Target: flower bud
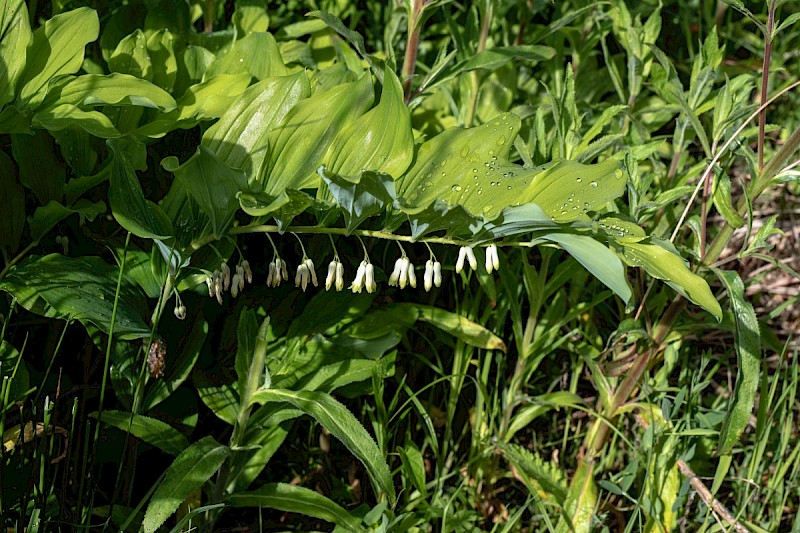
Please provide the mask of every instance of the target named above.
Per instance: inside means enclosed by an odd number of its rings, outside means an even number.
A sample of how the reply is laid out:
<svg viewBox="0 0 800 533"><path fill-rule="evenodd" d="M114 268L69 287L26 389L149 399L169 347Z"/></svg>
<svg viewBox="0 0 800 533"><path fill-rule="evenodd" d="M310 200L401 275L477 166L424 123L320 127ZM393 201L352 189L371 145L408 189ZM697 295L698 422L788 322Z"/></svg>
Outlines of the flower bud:
<svg viewBox="0 0 800 533"><path fill-rule="evenodd" d="M351 286L352 293L359 293L363 287L367 264L366 259L360 263L356 276Z"/></svg>
<svg viewBox="0 0 800 533"><path fill-rule="evenodd" d="M433 283L433 272L434 274L433 260L429 259L426 263L425 268L425 272L423 278L424 289L427 291L431 290Z"/></svg>
<svg viewBox="0 0 800 533"><path fill-rule="evenodd" d="M180 320L184 320L186 317L186 308L182 303L181 305L175 306L173 311L176 318Z"/></svg>
<svg viewBox="0 0 800 533"><path fill-rule="evenodd" d="M334 260L330 262L328 269L326 278L325 283L326 290L329 290L333 286L336 275L337 266L338 262L335 258Z"/></svg>
<svg viewBox="0 0 800 533"><path fill-rule="evenodd" d="M376 283L374 279L374 268L372 264L368 263L365 270L365 286L368 293L371 293L375 291L377 287Z"/></svg>
<svg viewBox="0 0 800 533"><path fill-rule="evenodd" d="M434 274L433 279L434 285L437 287L441 287L442 281L441 266L441 262L435 261L433 266L433 270Z"/></svg>
<svg viewBox="0 0 800 533"><path fill-rule="evenodd" d="M343 290L344 286L344 268L342 263L338 261L336 268L336 283L335 281L336 290L339 291Z"/></svg>

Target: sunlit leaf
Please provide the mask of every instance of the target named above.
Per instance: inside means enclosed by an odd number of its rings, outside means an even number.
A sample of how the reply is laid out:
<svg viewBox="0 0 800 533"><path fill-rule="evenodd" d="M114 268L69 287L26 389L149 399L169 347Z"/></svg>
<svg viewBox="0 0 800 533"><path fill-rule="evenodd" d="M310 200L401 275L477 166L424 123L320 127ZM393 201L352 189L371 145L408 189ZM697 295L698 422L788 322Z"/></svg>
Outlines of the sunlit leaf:
<svg viewBox="0 0 800 533"><path fill-rule="evenodd" d="M127 74L145 80L152 81L152 64L151 59L146 47L147 39L144 34L139 28L134 31L119 42L108 61L109 70L113 72Z"/></svg>
<svg viewBox="0 0 800 533"><path fill-rule="evenodd" d="M13 99L17 82L26 64L26 48L32 36L28 15L28 9L25 1L19 0L0 0L0 36L3 36L0 40L0 108Z"/></svg>
<svg viewBox="0 0 800 533"><path fill-rule="evenodd" d="M219 444L211 436L207 436L194 443L179 454L167 470L163 479L155 491L147 508L142 526L143 530L148 533L153 533L176 511L181 503L194 491L214 475L227 457L229 452L227 447Z"/></svg>
<svg viewBox="0 0 800 533"><path fill-rule="evenodd" d="M429 323L452 335L470 345L485 349L496 349L505 352L506 346L503 340L484 327L456 313L432 306L411 304L419 311L419 319Z"/></svg>
<svg viewBox="0 0 800 533"><path fill-rule="evenodd" d="M587 533L592 530L592 520L597 502L597 489L594 479L594 462L582 460L578 464L570 482L564 505L564 514L559 521L556 529L557 533Z"/></svg>
<svg viewBox="0 0 800 533"><path fill-rule="evenodd" d="M205 77L212 77L221 74L236 74L245 72L250 74L258 80L263 80L271 77L287 75L288 71L284 64L275 39L269 32L254 32L232 43L227 53L209 65L205 73Z"/></svg>
<svg viewBox="0 0 800 533"><path fill-rule="evenodd" d="M177 455L190 446L186 437L176 429L165 422L151 417L121 411L103 410L99 419L104 423L122 430L154 446L171 455ZM89 415L94 418L99 418L96 412Z"/></svg>

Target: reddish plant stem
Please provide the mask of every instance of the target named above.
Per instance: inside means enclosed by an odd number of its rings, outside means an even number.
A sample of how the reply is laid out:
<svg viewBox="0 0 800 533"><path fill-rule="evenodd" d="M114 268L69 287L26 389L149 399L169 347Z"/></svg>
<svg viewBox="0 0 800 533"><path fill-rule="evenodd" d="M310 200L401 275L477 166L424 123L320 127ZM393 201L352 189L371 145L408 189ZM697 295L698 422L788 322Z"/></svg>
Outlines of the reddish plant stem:
<svg viewBox="0 0 800 533"><path fill-rule="evenodd" d="M408 104L412 96L413 77L415 71L418 47L421 28L419 24L420 17L424 8L424 0L412 0L412 6L411 10L408 14L408 32L402 74L404 97L404 102Z"/></svg>
<svg viewBox="0 0 800 533"><path fill-rule="evenodd" d="M774 26L774 18L776 6L776 0L771 0L768 9L768 18L766 35L764 36L765 42L760 95L760 102L762 106L767 102L769 74L772 45L772 34ZM759 171L764 168L764 148L766 115L766 107L761 112L759 119L758 150Z"/></svg>

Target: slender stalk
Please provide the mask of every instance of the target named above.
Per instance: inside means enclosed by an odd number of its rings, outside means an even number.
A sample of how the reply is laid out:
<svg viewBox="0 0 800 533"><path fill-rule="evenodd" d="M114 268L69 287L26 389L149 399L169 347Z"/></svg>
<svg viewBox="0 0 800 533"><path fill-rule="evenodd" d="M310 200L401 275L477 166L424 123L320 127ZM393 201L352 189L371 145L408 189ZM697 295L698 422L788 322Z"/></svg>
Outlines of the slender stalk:
<svg viewBox="0 0 800 533"><path fill-rule="evenodd" d="M411 0L411 8L408 14L408 23L406 47L403 66L401 71L402 75L404 96L404 101L407 105L411 98L412 93L413 79L416 67L416 63L421 27L419 23L421 15L424 9L424 0Z"/></svg>
<svg viewBox="0 0 800 533"><path fill-rule="evenodd" d="M216 4L215 0L206 0L203 10L204 32L209 33L213 32L213 25L215 16Z"/></svg>
<svg viewBox="0 0 800 533"><path fill-rule="evenodd" d="M768 9L767 33L764 36L765 42L765 46L762 71L760 97L760 101L762 108L759 118L758 151L759 170L763 169L764 165L764 149L766 114L766 107L763 106L767 100L769 75L771 58L772 42L772 36L774 25L774 18L776 6L776 0L771 0Z"/></svg>
<svg viewBox="0 0 800 533"><path fill-rule="evenodd" d="M0 273L0 279L4 278L8 271L22 259L34 248L39 244L39 240L35 240L28 245L9 262L3 269Z"/></svg>
<svg viewBox="0 0 800 533"><path fill-rule="evenodd" d="M480 83L480 75L478 70L474 70L469 73L471 82L471 88L470 97L467 106L467 111L464 123L464 127L471 127L474 121L479 93ZM486 48L487 41L493 13L493 3L488 0L482 3L482 23L476 53L483 52Z"/></svg>

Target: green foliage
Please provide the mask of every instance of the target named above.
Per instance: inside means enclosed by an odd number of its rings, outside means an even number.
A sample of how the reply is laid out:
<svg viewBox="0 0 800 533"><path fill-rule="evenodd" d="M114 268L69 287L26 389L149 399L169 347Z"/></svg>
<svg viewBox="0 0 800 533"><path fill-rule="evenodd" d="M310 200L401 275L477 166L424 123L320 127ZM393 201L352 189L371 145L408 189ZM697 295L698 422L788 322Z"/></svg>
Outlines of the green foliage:
<svg viewBox="0 0 800 533"><path fill-rule="evenodd" d="M101 519L118 531L246 527L316 530L326 522L344 531L584 531L613 527L614 519L655 532L742 521L755 530L784 530L797 515L796 363L765 366L763 355L782 348L766 321L796 306L796 297L763 317L753 297L757 280L720 266L740 258L769 261L794 280L800 275L771 254L781 233L781 214L757 220L774 183L796 193L793 165L800 142L795 96L780 102L780 126L751 127L760 85L762 103L789 74L798 17L785 6L672 2L399 2L320 0L308 14L301 2L86 2L79 6L0 0L0 253L0 364L2 372L0 515L4 525L91 527ZM680 476L701 480L715 472L715 481L701 505ZM721 385L736 365L735 385L728 395ZM64 498L63 481L76 495Z"/></svg>

